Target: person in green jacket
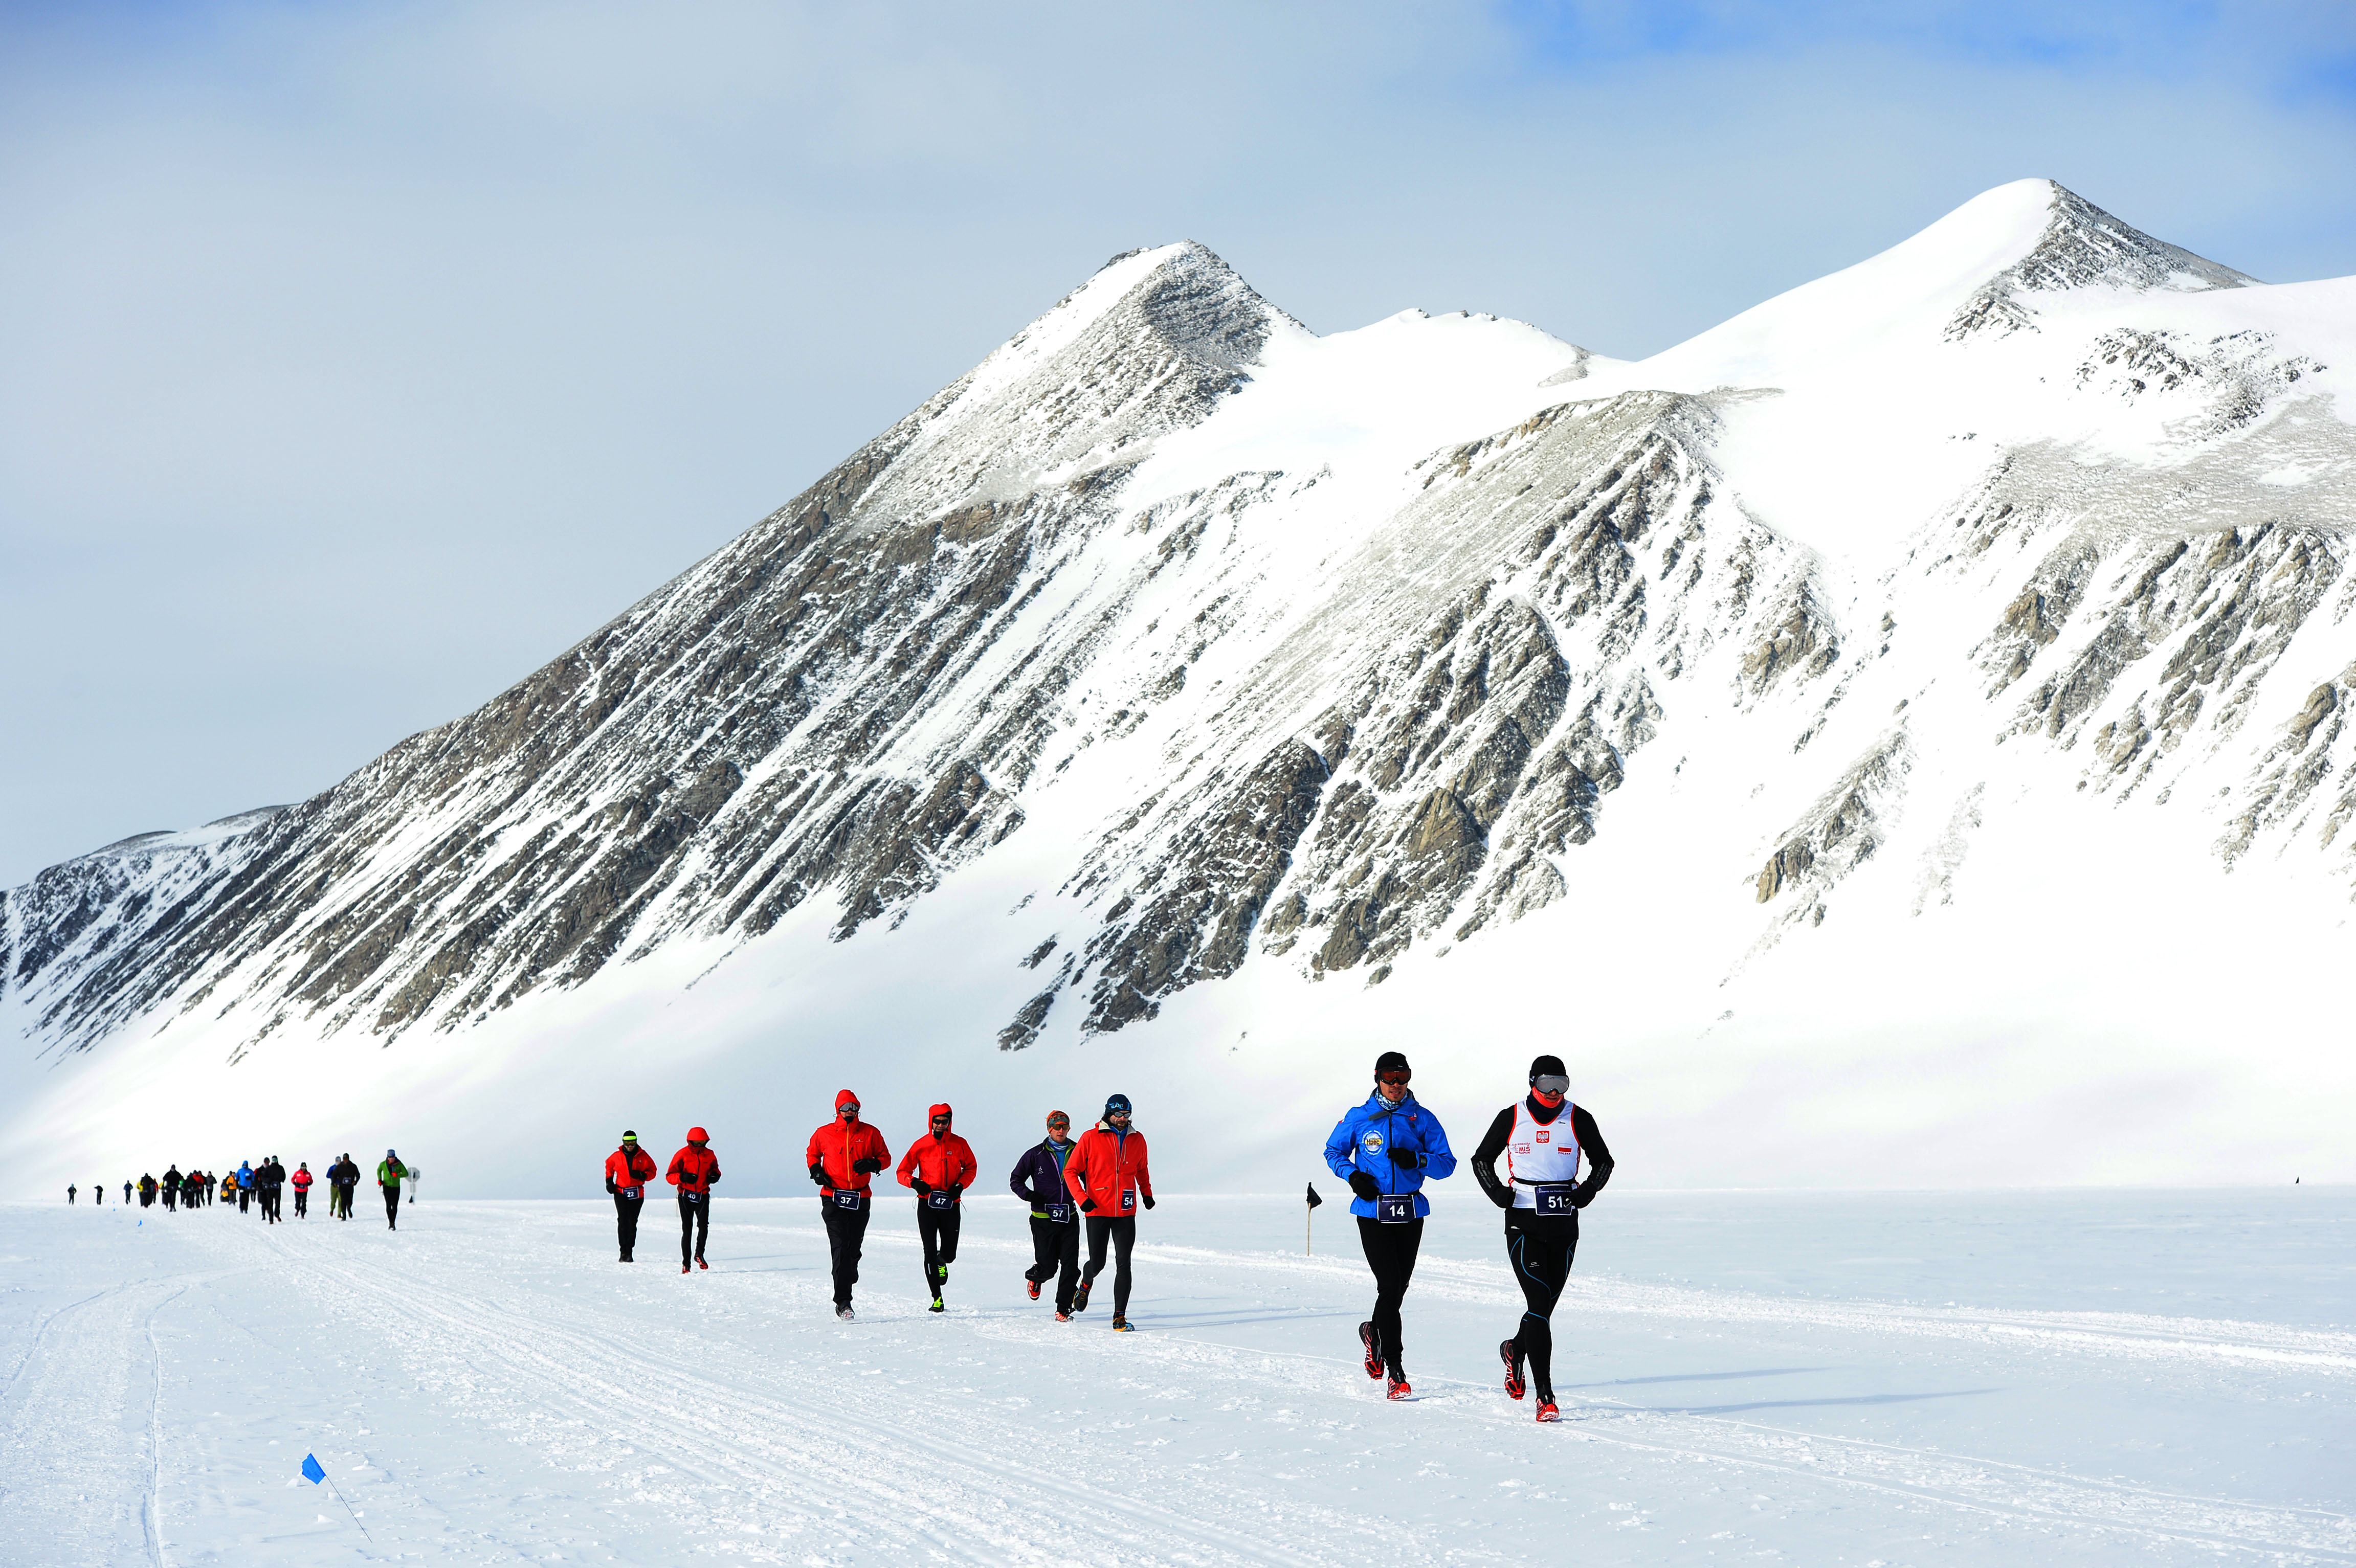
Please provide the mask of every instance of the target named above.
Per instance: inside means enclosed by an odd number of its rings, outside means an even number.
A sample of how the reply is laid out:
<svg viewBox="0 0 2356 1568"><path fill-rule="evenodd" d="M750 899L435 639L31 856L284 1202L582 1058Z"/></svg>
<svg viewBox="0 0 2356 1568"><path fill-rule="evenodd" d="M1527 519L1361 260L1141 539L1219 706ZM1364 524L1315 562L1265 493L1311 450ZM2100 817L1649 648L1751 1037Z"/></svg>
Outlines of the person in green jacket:
<svg viewBox="0 0 2356 1568"><path fill-rule="evenodd" d="M397 1211L402 1198L402 1181L408 1174L408 1168L399 1158L393 1149L388 1148L386 1157L377 1167L377 1178L383 1194L389 1229L397 1230Z"/></svg>

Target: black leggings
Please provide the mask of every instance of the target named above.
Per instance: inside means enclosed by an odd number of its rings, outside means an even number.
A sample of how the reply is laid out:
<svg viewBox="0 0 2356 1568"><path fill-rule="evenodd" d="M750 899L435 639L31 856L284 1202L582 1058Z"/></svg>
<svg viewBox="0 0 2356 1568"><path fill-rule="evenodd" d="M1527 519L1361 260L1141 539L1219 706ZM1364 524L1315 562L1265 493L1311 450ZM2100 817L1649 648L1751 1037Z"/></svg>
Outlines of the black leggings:
<svg viewBox="0 0 2356 1568"><path fill-rule="evenodd" d="M309 1189L306 1187L295 1189L295 1214L299 1217L305 1217L307 1213L307 1200Z"/></svg>
<svg viewBox="0 0 2356 1568"><path fill-rule="evenodd" d="M643 1189L639 1189L639 1197L630 1198L618 1191L614 1194L617 1221L617 1240L620 1261L632 1261L640 1214L644 1201Z"/></svg>
<svg viewBox="0 0 2356 1568"><path fill-rule="evenodd" d="M1089 1259L1083 1272L1083 1279L1092 1285L1104 1267L1107 1241L1111 1241L1116 1259L1114 1310L1116 1317L1125 1317L1131 1284L1131 1254L1136 1234L1136 1220L1132 1217L1115 1218L1093 1215L1086 1216Z"/></svg>
<svg viewBox="0 0 2356 1568"><path fill-rule="evenodd" d="M1363 1250L1376 1279L1377 1292L1372 1320L1384 1365L1392 1374L1402 1371L1402 1324L1400 1308L1414 1272L1424 1226L1421 1217L1402 1224L1387 1224L1371 1218L1358 1218Z"/></svg>
<svg viewBox="0 0 2356 1568"><path fill-rule="evenodd" d="M1550 1317L1568 1282L1579 1237L1577 1217L1544 1218L1512 1211L1507 1219L1506 1246L1511 1269L1526 1297L1526 1308L1513 1341L1518 1356L1528 1360L1532 1382L1540 1399L1552 1401Z"/></svg>
<svg viewBox="0 0 2356 1568"><path fill-rule="evenodd" d="M917 1199L917 1227L922 1246L926 1290L934 1299L942 1296L941 1284L937 1275L937 1268L944 1268L956 1260L961 1221L961 1207L955 1203L944 1210L932 1209L923 1195Z"/></svg>
<svg viewBox="0 0 2356 1568"><path fill-rule="evenodd" d="M860 1206L855 1210L844 1210L830 1199L822 1196L819 1200L830 1248L834 1302L838 1309L851 1307L863 1247L863 1237L872 1215L873 1196L862 1192Z"/></svg>
<svg viewBox="0 0 2356 1568"><path fill-rule="evenodd" d="M1034 1245L1034 1265L1024 1273L1026 1280L1044 1285L1049 1279L1056 1280L1055 1305L1058 1311L1069 1314L1078 1272L1079 1227L1069 1221L1060 1223L1034 1215L1029 1221Z"/></svg>
<svg viewBox="0 0 2356 1568"><path fill-rule="evenodd" d="M679 1196L679 1206L682 1228L681 1251L683 1264L702 1257L709 1232L710 1215L709 1192L691 1195L683 1191Z"/></svg>
<svg viewBox="0 0 2356 1568"><path fill-rule="evenodd" d="M397 1211L401 1199L401 1189L398 1180L385 1185L382 1189L389 1227L397 1230Z"/></svg>

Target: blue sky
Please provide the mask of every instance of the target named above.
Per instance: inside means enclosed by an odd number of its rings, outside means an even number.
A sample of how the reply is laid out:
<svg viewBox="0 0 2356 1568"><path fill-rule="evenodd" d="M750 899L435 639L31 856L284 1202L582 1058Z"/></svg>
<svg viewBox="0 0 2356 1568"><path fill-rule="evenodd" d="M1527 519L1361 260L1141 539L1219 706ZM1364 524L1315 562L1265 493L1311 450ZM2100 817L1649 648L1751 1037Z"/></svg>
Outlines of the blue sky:
<svg viewBox="0 0 2356 1568"><path fill-rule="evenodd" d="M0 885L112 838L315 793L405 734L468 710L771 508L980 357L1118 251L1186 237L1210 244L1277 303L1321 331L1355 326L1408 306L1495 310L1613 356L1652 353L1765 297L1883 249L1994 184L2045 174L2151 232L2272 281L2356 272L2356 6L1490 5L900 6L198 3L0 8L0 627L15 678L0 685Z"/></svg>

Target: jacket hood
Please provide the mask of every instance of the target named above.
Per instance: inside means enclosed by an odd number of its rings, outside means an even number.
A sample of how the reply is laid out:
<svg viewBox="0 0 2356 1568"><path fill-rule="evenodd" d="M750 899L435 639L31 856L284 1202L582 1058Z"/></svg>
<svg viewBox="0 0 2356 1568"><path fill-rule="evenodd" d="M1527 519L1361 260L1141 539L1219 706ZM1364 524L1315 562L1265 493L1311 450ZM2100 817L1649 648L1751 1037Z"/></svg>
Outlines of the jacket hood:
<svg viewBox="0 0 2356 1568"><path fill-rule="evenodd" d="M950 1117L953 1125L954 1115L952 1107L945 1102L930 1105L927 1114L927 1125L933 1117L941 1116Z"/></svg>
<svg viewBox="0 0 2356 1568"><path fill-rule="evenodd" d="M858 1097L853 1091L845 1088L838 1091L834 1100L834 1107L838 1114L846 1104L855 1104L859 1103Z"/></svg>

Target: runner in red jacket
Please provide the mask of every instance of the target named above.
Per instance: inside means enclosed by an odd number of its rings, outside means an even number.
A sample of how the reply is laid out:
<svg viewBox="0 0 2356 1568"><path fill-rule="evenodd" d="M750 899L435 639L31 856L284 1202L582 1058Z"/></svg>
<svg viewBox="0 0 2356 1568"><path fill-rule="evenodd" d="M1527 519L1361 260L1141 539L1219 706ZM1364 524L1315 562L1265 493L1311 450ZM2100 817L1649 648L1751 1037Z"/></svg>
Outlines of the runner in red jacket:
<svg viewBox="0 0 2356 1568"><path fill-rule="evenodd" d="M1065 1179L1085 1217L1089 1255L1074 1298L1074 1311L1085 1311L1094 1281L1104 1267L1108 1240L1113 1244L1116 1261L1114 1330L1129 1331L1126 1309L1131 1284L1130 1258L1135 1238L1137 1206L1154 1207L1145 1137L1130 1126L1131 1106L1127 1095L1117 1093L1108 1097L1101 1123L1080 1137L1066 1164Z"/></svg>
<svg viewBox="0 0 2356 1568"><path fill-rule="evenodd" d="M856 1284L864 1232L872 1213L871 1177L890 1165L889 1150L880 1131L860 1120L860 1104L853 1092L844 1088L835 1098L835 1120L814 1130L805 1152L809 1171L820 1194L822 1217L828 1232L837 1317L852 1320L852 1286Z"/></svg>
<svg viewBox="0 0 2356 1568"><path fill-rule="evenodd" d="M677 1151L667 1171L667 1179L679 1189L678 1199L682 1225L682 1274L695 1265L709 1269L703 1256L710 1219L710 1189L722 1177L716 1156L707 1147L708 1135L702 1126L689 1129L687 1146Z"/></svg>
<svg viewBox="0 0 2356 1568"><path fill-rule="evenodd" d="M616 1206L619 1262L633 1263L635 1242L647 1184L658 1175L654 1158L640 1147L635 1130L625 1130L618 1147L607 1159L605 1166L605 1189L613 1196Z"/></svg>
<svg viewBox="0 0 2356 1568"><path fill-rule="evenodd" d="M308 1170L306 1161L298 1161L298 1168L288 1179L295 1193L295 1216L307 1217L307 1194L316 1179Z"/></svg>
<svg viewBox="0 0 2356 1568"><path fill-rule="evenodd" d="M953 1110L945 1103L930 1106L927 1136L918 1137L904 1154L897 1169L898 1179L917 1194L917 1220L926 1285L932 1296L929 1311L945 1311L942 1295L949 1264L955 1262L961 1215L960 1194L978 1174L979 1165L967 1141L952 1132Z"/></svg>

